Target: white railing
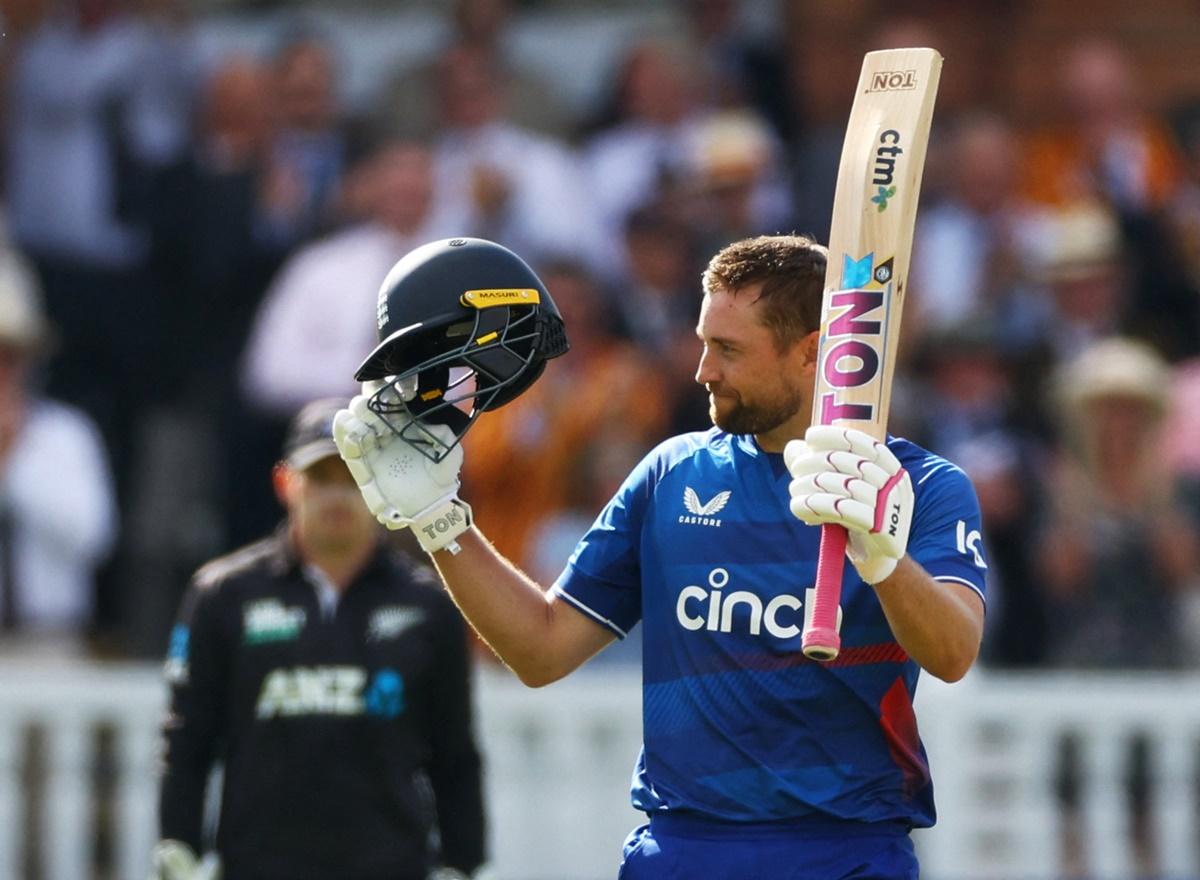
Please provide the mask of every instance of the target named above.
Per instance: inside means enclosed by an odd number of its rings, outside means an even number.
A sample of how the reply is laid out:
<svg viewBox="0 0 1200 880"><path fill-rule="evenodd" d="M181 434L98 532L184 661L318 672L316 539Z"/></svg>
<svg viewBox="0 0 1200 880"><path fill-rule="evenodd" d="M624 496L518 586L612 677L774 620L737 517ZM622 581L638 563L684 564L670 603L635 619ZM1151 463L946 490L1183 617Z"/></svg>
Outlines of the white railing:
<svg viewBox="0 0 1200 880"><path fill-rule="evenodd" d="M585 669L542 690L528 690L503 671L491 670L479 680L479 741L485 753L492 865L499 880L609 880L616 877L624 837L646 818L631 807L629 797L632 770L641 742L640 672L635 669Z"/></svg>
<svg viewBox="0 0 1200 880"><path fill-rule="evenodd" d="M96 772L98 731L110 730L112 857L104 880L144 880L156 832L158 733L166 692L156 665L98 665L0 660L0 880L18 880L29 862L36 864L45 880L82 880L96 876ZM623 838L640 819L628 802L630 772L640 741L640 680L636 672L595 674L589 670L549 688L532 692L500 669L481 668L477 688L479 742L484 750L492 875L500 880L565 880L615 876ZM29 773L30 744L36 740L40 773ZM24 783L31 774L38 778L34 793Z"/></svg>
<svg viewBox="0 0 1200 880"><path fill-rule="evenodd" d="M1104 880L1128 880L1139 877L1200 878L1200 677L1137 675L973 675L951 687L924 676L918 691L918 719L932 766L939 817L937 828L918 834L925 876L966 880L1045 880L1070 874ZM1130 797L1133 747L1143 740L1149 760L1145 771L1147 830L1142 846L1135 845L1134 810ZM1063 810L1055 785L1061 771L1061 747L1067 737L1075 743L1079 803L1072 817ZM1150 861L1137 858L1141 848Z"/></svg>
<svg viewBox="0 0 1200 880"><path fill-rule="evenodd" d="M954 687L923 678L917 711L933 767L940 819L937 829L917 834L926 879L937 880L1049 880L1063 876L1072 851L1080 854L1072 868L1098 880L1129 880L1140 875L1126 795L1130 740L1138 736L1148 743L1149 843L1161 878L1199 877L1197 789L1200 748L1200 677L1001 676L975 673ZM105 880L143 880L155 832L157 728L165 692L157 668L147 666L25 663L0 661L0 880L19 879L26 863L37 862L44 880L75 880L101 876L96 873L96 730L107 729L107 763L114 777L105 786L111 852ZM485 752L493 876L502 880L612 880L624 835L642 818L628 806L629 777L640 740L640 686L637 670L587 669L542 691L528 691L502 671L488 668L478 675L479 738ZM1061 738L1070 735L1078 741L1080 807L1069 829L1055 789ZM25 765L31 731L36 729L41 773L30 773ZM36 794L29 798L24 782L37 777Z"/></svg>
<svg viewBox="0 0 1200 880"><path fill-rule="evenodd" d="M112 729L113 811L113 874L121 880L143 880L147 875L147 859L156 837L156 738L164 693L161 676L156 668L129 665L103 666L69 663L17 664L7 661L0 665L0 879L13 880L23 877L23 862L39 864L44 880L79 880L93 876L95 830L93 782L96 757L96 733L102 726ZM43 772L38 774L37 797L27 797L25 764L31 732L36 734ZM35 847L38 851L27 855L25 847Z"/></svg>

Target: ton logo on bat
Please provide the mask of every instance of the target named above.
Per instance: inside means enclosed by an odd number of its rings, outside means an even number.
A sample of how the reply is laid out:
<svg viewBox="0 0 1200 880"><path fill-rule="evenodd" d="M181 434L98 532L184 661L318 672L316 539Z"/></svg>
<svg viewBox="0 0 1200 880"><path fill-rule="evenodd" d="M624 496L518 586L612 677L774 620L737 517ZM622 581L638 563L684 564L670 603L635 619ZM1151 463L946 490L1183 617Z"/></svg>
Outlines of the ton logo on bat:
<svg viewBox="0 0 1200 880"><path fill-rule="evenodd" d="M827 342L830 346L822 361L821 367L824 379L833 389L859 388L872 382L878 377L880 370L879 343L872 344L877 339L882 340L882 322L862 317L883 305L885 290L859 290L836 291L830 295L830 305L836 309L844 309L829 324ZM836 394L831 392L822 395L822 424L832 424L841 420L873 421L875 417L875 405L870 403L854 403L838 402Z"/></svg>

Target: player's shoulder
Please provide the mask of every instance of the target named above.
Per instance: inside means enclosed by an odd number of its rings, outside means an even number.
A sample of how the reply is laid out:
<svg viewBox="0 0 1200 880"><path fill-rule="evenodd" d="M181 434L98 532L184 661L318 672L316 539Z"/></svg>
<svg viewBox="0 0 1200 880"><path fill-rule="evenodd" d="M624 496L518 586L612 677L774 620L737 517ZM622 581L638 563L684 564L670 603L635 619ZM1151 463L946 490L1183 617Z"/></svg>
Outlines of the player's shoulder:
<svg viewBox="0 0 1200 880"><path fill-rule="evenodd" d="M680 464L698 458L720 458L730 456L731 436L715 427L704 431L689 432L675 435L663 441L651 450L642 461L642 468L660 477Z"/></svg>
<svg viewBox="0 0 1200 880"><path fill-rule="evenodd" d="M915 487L920 487L929 484L969 484L970 480L965 472L956 464L943 456L933 452L906 438L889 435L886 444L910 475Z"/></svg>
<svg viewBox="0 0 1200 880"><path fill-rule="evenodd" d="M245 590L250 585L259 584L273 568L283 564L279 536L270 536L210 560L197 570L192 579L192 587L202 595L211 596L224 595Z"/></svg>
<svg viewBox="0 0 1200 880"><path fill-rule="evenodd" d="M683 459L697 455L718 456L728 455L735 437L715 427L706 430L682 433L669 437L652 450L648 457L673 464Z"/></svg>

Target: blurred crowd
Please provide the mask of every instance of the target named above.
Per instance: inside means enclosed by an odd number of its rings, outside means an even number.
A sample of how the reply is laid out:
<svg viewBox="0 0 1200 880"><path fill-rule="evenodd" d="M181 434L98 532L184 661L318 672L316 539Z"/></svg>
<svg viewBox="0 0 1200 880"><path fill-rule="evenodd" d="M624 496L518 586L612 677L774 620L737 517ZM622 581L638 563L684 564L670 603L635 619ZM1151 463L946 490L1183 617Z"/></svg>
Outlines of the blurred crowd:
<svg viewBox="0 0 1200 880"><path fill-rule="evenodd" d="M1079 35L1042 59L1045 111L1020 113L996 97L1006 87L966 36L996 27L1003 4L893 4L784 1L770 33L746 28L737 0L675 0L676 27L623 41L596 102L582 107L512 50L513 21L542 9L504 0L447 3L445 35L423 58L401 60L363 107L345 101L339 50L310 22L284 17L268 51L203 58L195 46L196 21L177 0L29 0L8 14L0 74L3 242L0 281L0 644L125 656L160 656L186 578L199 562L268 532L282 516L269 481L287 420L308 399L355 394L353 372L374 341L375 292L391 264L417 243L461 234L491 238L519 252L538 270L562 310L573 346L526 395L478 422L466 439L465 496L500 549L547 583L627 470L666 434L708 427L706 395L694 382L700 270L715 249L742 236L794 230L827 239L838 155L863 50L932 44L947 57L917 229L891 429L961 464L980 491L990 569L986 661L997 667L1170 668L1200 665L1200 101L1153 101L1119 39Z"/></svg>

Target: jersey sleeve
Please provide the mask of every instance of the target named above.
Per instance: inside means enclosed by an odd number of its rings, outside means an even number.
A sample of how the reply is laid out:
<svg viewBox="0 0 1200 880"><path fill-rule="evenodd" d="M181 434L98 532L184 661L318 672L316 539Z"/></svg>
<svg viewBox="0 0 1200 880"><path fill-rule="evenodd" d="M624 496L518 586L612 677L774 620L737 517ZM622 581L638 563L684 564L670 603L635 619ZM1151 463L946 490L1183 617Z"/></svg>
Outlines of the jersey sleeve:
<svg viewBox="0 0 1200 880"><path fill-rule="evenodd" d="M641 583L640 546L644 521L656 480L658 456L652 452L631 473L576 547L565 569L552 587L558 596L597 623L623 639L641 617Z"/></svg>
<svg viewBox="0 0 1200 880"><path fill-rule="evenodd" d="M986 563L979 504L973 487L965 473L950 463L942 461L925 472L913 475L916 493L916 507L907 551L935 580L961 583L976 591L986 603Z"/></svg>
<svg viewBox="0 0 1200 880"><path fill-rule="evenodd" d="M194 580L185 595L178 620L171 633L166 664L166 675L170 690L169 708L163 726L164 756L160 793L159 815L161 837L184 841L197 852L201 851L205 793L210 771L222 743L224 731L226 675L228 649L221 632L219 591L215 585L205 588Z"/></svg>

